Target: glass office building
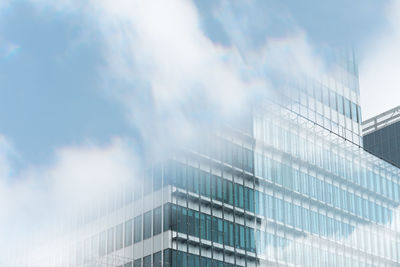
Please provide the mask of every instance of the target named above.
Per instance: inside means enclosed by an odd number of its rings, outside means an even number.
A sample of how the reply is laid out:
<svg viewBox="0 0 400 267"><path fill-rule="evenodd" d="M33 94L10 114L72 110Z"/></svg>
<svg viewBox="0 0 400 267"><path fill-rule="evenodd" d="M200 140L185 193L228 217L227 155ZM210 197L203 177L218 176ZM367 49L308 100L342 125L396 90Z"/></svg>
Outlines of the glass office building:
<svg viewBox="0 0 400 267"><path fill-rule="evenodd" d="M278 98L265 100L254 108L246 129L228 129L206 134L202 145L177 152L166 160L153 165L140 179L127 186L108 201L81 218L76 241L48 266L92 266L153 267L204 266L210 267L253 266L343 266L349 267L400 266L400 215L397 210L400 200L400 169L363 150L357 67L353 56L350 52L339 57L335 74L318 80L311 78L286 82Z"/></svg>
<svg viewBox="0 0 400 267"><path fill-rule="evenodd" d="M392 109L374 117L363 122L363 130L364 138L363 136L364 147L367 151L393 164L398 167L400 167L400 106Z"/></svg>

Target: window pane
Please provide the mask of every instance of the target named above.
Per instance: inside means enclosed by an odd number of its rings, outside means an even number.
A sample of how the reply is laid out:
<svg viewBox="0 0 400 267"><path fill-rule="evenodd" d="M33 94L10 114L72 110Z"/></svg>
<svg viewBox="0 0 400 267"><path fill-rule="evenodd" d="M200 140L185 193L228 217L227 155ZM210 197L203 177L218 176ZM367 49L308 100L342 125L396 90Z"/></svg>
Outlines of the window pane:
<svg viewBox="0 0 400 267"><path fill-rule="evenodd" d="M144 257L143 260L143 267L151 267L151 255Z"/></svg>
<svg viewBox="0 0 400 267"><path fill-rule="evenodd" d="M151 237L152 221L152 211L151 211L144 213L144 230L143 239L146 239Z"/></svg>
<svg viewBox="0 0 400 267"><path fill-rule="evenodd" d="M132 245L132 220L130 220L125 223L125 247Z"/></svg>
<svg viewBox="0 0 400 267"><path fill-rule="evenodd" d="M138 216L134 219L134 242L136 243L142 240L142 215Z"/></svg>
<svg viewBox="0 0 400 267"><path fill-rule="evenodd" d="M140 259L138 259L134 261L134 267L141 267L142 266L141 262L142 264L142 260Z"/></svg>
<svg viewBox="0 0 400 267"><path fill-rule="evenodd" d="M157 207L159 208L154 209L153 226L153 235L157 235L157 234L161 233L161 207Z"/></svg>
<svg viewBox="0 0 400 267"><path fill-rule="evenodd" d="M162 265L161 256L161 252L161 251L154 254L153 255L153 266L156 267L161 267Z"/></svg>
<svg viewBox="0 0 400 267"><path fill-rule="evenodd" d="M187 213L187 218L188 230L188 234L190 235L194 235L194 214L193 210L191 210L189 209Z"/></svg>
<svg viewBox="0 0 400 267"><path fill-rule="evenodd" d="M171 215L170 217L171 208L170 204L165 204L164 207L164 215L163 220L164 218L163 225L163 230L166 231L171 229Z"/></svg>
<svg viewBox="0 0 400 267"><path fill-rule="evenodd" d="M195 211L194 216L195 214L194 219L194 235L197 237L199 237L199 226L200 228L199 221L199 212Z"/></svg>
<svg viewBox="0 0 400 267"><path fill-rule="evenodd" d="M345 113L346 117L351 118L351 113L350 109L351 109L350 105L351 105L349 100L345 98L344 99L344 103Z"/></svg>
<svg viewBox="0 0 400 267"><path fill-rule="evenodd" d="M164 267L170 267L172 266L171 257L171 250L169 249L167 249L163 251L164 256L163 254L164 258L163 256Z"/></svg>
<svg viewBox="0 0 400 267"><path fill-rule="evenodd" d="M116 250L118 250L122 248L123 246L123 224L121 224L116 227Z"/></svg>
<svg viewBox="0 0 400 267"><path fill-rule="evenodd" d="M338 110L340 114L344 115L344 109L343 107L344 103L343 105L344 99L343 101L343 96L339 95L338 96L338 103L337 101L338 106Z"/></svg>
<svg viewBox="0 0 400 267"><path fill-rule="evenodd" d="M212 232L211 221L212 221L211 216L207 215L206 216L206 238L207 240L211 240L211 230Z"/></svg>

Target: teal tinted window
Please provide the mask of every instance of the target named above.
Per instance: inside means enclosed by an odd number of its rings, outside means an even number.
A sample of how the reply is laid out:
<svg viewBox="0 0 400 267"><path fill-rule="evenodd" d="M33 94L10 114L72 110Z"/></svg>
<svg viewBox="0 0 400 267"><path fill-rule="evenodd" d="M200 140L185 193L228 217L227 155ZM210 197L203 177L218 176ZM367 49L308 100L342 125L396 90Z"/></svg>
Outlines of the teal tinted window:
<svg viewBox="0 0 400 267"><path fill-rule="evenodd" d="M161 267L162 265L161 251L158 252L153 254L153 267Z"/></svg>
<svg viewBox="0 0 400 267"><path fill-rule="evenodd" d="M224 202L229 204L232 205L233 205L233 186L232 182L228 181L225 179L223 180L224 188Z"/></svg>
<svg viewBox="0 0 400 267"><path fill-rule="evenodd" d="M193 235L197 237L199 237L200 221L200 217L199 212L195 211L194 214L194 231Z"/></svg>
<svg viewBox="0 0 400 267"><path fill-rule="evenodd" d="M153 214L153 235L157 235L157 234L161 233L162 217L161 211L161 207L157 207L159 208L154 209Z"/></svg>
<svg viewBox="0 0 400 267"><path fill-rule="evenodd" d="M146 239L151 237L152 229L152 211L147 211L143 216L144 223L143 224L144 231L143 232L143 239Z"/></svg>
<svg viewBox="0 0 400 267"><path fill-rule="evenodd" d="M166 204L164 205L164 209L163 226L163 230L166 231L171 229L171 206L170 204Z"/></svg>
<svg viewBox="0 0 400 267"><path fill-rule="evenodd" d="M136 243L141 241L142 239L142 215L135 217L134 222L134 242Z"/></svg>
<svg viewBox="0 0 400 267"><path fill-rule="evenodd" d="M163 257L164 267L171 267L172 265L171 249L167 249L163 251Z"/></svg>
<svg viewBox="0 0 400 267"><path fill-rule="evenodd" d="M209 197L210 195L210 177L208 173L203 171L202 170L200 174L201 180L201 194Z"/></svg>
<svg viewBox="0 0 400 267"><path fill-rule="evenodd" d="M243 186L239 185L240 184L235 184L235 204L237 207L244 208L244 198L243 194L244 194L243 190Z"/></svg>
<svg viewBox="0 0 400 267"><path fill-rule="evenodd" d="M143 267L151 267L152 263L151 265L151 255L149 255L143 258Z"/></svg>

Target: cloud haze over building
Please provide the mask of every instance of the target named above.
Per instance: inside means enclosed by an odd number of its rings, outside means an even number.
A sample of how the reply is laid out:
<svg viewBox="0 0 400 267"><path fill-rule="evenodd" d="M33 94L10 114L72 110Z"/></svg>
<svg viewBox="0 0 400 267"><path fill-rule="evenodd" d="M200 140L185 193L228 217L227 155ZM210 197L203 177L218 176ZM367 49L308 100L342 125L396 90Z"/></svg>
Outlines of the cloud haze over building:
<svg viewBox="0 0 400 267"><path fill-rule="evenodd" d="M161 160L176 148L202 144L205 134L228 122L237 122L238 118L247 114L248 108L262 104L264 97L278 98L280 93L291 94L290 89L281 79L300 80L304 77L331 82L329 77L341 73L336 62L343 56L328 51L355 51L359 62L360 89L363 117L369 117L397 105L400 94L397 88L399 63L397 49L399 41L400 24L396 20L400 7L396 1L337 1L293 3L289 1L147 1L109 0L75 1L24 0L20 1L3 1L0 6L0 236L8 237L0 239L0 249L17 247L28 237L28 244L43 235L52 240L59 216L80 211L108 191L141 175L143 166L156 159ZM347 119L353 126L360 123L357 109L358 93L344 98L356 108ZM360 145L361 128L351 127L344 135L355 144ZM0 263L4 256L0 251Z"/></svg>

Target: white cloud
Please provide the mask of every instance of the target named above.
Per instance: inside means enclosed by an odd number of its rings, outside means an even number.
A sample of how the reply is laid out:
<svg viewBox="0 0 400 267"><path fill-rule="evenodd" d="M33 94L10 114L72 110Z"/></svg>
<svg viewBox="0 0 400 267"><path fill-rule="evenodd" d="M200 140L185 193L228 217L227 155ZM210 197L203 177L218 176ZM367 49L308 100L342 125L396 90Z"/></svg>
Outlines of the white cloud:
<svg viewBox="0 0 400 267"><path fill-rule="evenodd" d="M9 172L11 166L8 155L13 151L12 147L5 137L0 137L0 237L0 263L11 251L20 253L24 245L36 247L39 243L34 246L30 243L36 241L44 242L49 236L61 220L69 219L86 209L95 201L101 201L107 193L120 189L126 184L133 180L137 171L137 160L129 149L133 149L124 140L114 139L109 145L100 147L89 144L78 147L67 147L58 150L53 164L46 166L32 166L21 171L21 175L10 177Z"/></svg>
<svg viewBox="0 0 400 267"><path fill-rule="evenodd" d="M384 30L370 41L365 49L364 54L365 59L360 65L360 83L363 114L364 120L397 106L400 105L400 55L399 51L400 45L400 14L400 1L392 1L387 8L387 18L388 24Z"/></svg>
<svg viewBox="0 0 400 267"><path fill-rule="evenodd" d="M267 68L287 74L302 72L312 73L322 69L304 33L299 29L293 37L285 37L281 39L266 39L264 46L256 48L236 43L228 48L214 43L204 34L195 5L189 1L174 0L170 1L132 1L124 0L119 2L103 0L95 2L96 10L96 19L106 41L106 53L109 65L105 72L111 73L118 82L109 84L111 94L118 96L130 112L130 117L146 139L159 141L157 145L164 143L175 143L192 136L199 117L210 114L207 120L208 126L230 117L235 117L242 112L242 108L257 95L270 89L271 85L265 72ZM227 31L234 31L235 39L245 38L245 32L240 32L235 25L225 25ZM121 90L117 83L128 85ZM241 10L245 13L253 8L249 4L249 10Z"/></svg>

